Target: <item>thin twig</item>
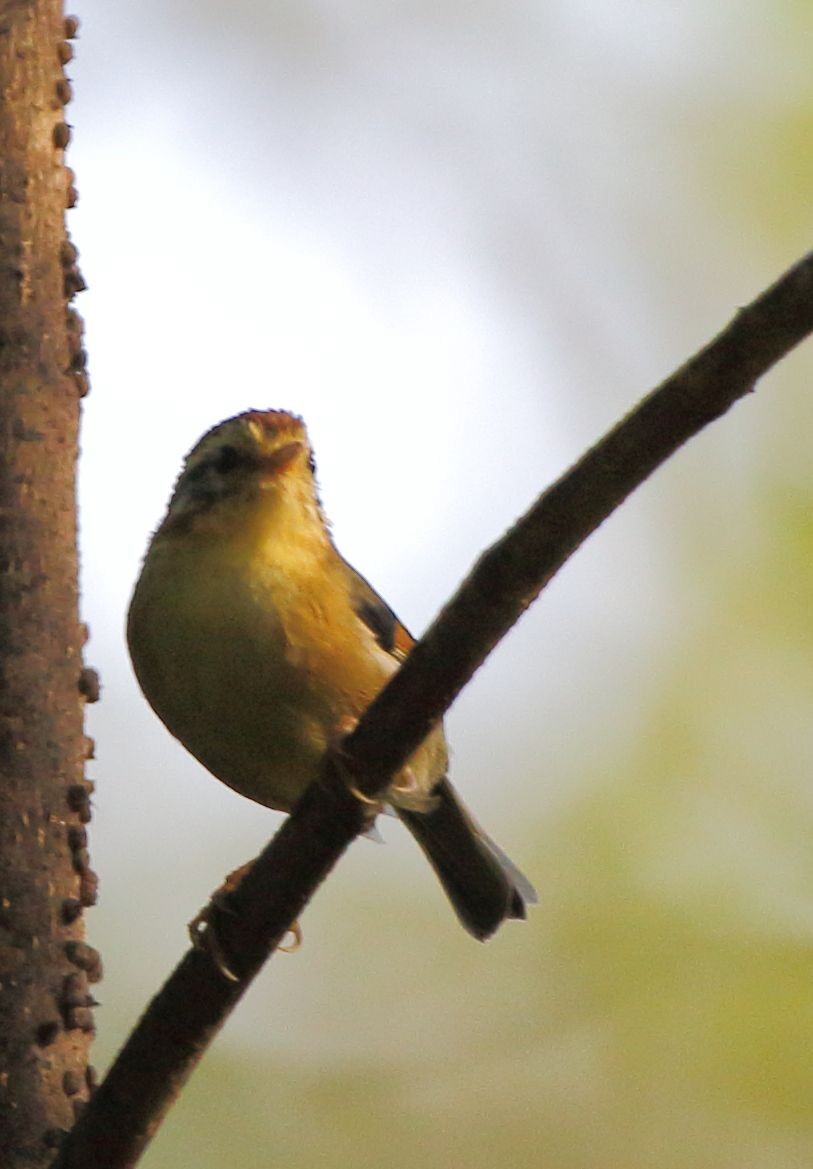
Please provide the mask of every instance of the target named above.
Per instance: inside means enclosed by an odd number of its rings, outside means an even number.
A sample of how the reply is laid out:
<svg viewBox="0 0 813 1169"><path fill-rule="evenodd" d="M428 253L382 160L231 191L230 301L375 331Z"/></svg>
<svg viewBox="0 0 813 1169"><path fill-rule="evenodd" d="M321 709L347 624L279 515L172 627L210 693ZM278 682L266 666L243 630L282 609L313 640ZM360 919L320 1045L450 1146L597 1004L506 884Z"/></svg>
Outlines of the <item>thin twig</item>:
<svg viewBox="0 0 813 1169"><path fill-rule="evenodd" d="M357 790L374 797L416 748L490 652L570 555L658 465L752 388L756 380L813 330L813 253L793 267L730 323L713 341L650 394L550 488L498 543L488 550L343 745L340 761L335 754L326 760L322 778L309 789L228 902L233 912L218 914L218 934L240 981L227 981L205 954L190 950L148 1009L67 1141L55 1165L59 1169L120 1168L134 1165L189 1074L251 980L364 823L365 806L347 791L348 773Z"/></svg>

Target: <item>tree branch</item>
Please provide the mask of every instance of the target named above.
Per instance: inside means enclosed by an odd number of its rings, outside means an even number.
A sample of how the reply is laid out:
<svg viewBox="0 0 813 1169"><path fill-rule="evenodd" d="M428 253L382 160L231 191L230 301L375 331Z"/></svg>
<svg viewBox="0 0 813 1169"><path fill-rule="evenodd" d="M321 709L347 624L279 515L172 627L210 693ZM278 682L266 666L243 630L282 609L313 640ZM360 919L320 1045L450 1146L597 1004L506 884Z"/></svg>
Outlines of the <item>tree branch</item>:
<svg viewBox="0 0 813 1169"><path fill-rule="evenodd" d="M406 663L372 704L340 752L327 757L321 778L309 789L229 900L230 912L217 914L217 933L241 981L227 982L206 954L190 951L151 1004L65 1145L56 1165L61 1169L102 1165L109 1169L134 1165L186 1078L250 982L352 839L364 826L365 808L346 788L349 773L355 787L372 798L384 790L389 777L406 761L490 652L570 555L650 473L691 437L752 389L755 381L813 330L813 253L793 267L728 325L713 341L651 393L538 499L512 529L485 553L413 651Z"/></svg>

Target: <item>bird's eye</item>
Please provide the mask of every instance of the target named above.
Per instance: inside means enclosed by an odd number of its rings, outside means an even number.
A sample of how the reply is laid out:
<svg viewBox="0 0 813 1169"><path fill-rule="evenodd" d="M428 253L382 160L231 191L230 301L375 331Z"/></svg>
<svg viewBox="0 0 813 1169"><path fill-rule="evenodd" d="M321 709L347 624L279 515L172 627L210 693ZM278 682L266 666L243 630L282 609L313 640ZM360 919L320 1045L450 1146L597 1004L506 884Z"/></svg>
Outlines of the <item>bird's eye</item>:
<svg viewBox="0 0 813 1169"><path fill-rule="evenodd" d="M215 468L218 472L225 473L235 469L243 460L241 454L236 447L227 444L220 448L214 463Z"/></svg>

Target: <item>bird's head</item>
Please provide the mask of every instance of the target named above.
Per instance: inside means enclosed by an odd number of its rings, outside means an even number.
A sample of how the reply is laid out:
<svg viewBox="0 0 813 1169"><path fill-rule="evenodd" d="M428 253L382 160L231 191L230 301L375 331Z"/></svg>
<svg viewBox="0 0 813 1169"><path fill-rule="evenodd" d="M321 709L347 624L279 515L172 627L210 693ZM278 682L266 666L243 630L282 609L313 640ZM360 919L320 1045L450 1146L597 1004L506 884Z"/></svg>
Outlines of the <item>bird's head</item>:
<svg viewBox="0 0 813 1169"><path fill-rule="evenodd" d="M259 511L267 516L280 511L298 512L302 520L321 517L314 479L314 463L305 425L299 416L280 410L250 410L220 423L204 434L188 455L174 489L164 526L167 531L247 521Z"/></svg>

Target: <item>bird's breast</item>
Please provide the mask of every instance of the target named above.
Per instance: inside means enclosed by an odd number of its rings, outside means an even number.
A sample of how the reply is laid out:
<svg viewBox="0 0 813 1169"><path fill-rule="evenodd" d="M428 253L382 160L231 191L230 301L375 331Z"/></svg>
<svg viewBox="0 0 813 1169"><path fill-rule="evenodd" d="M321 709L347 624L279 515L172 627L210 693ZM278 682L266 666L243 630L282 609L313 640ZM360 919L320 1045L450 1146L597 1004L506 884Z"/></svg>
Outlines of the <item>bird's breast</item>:
<svg viewBox="0 0 813 1169"><path fill-rule="evenodd" d="M359 625L342 593L330 579L256 560L236 559L203 549L184 550L152 548L135 591L129 618L128 634L134 666L144 693L164 724L214 775L243 794L268 806L287 810L315 776L321 756L343 719L358 716L398 665L359 632Z"/></svg>

